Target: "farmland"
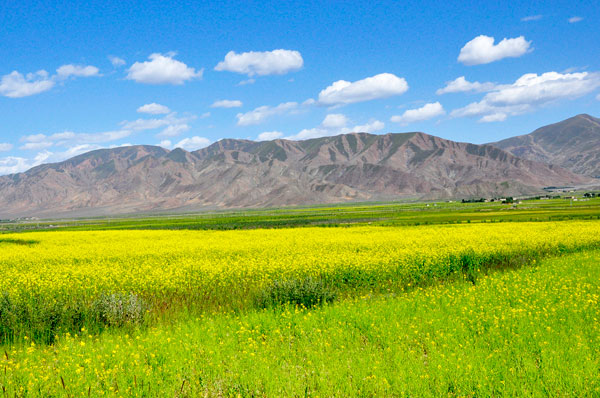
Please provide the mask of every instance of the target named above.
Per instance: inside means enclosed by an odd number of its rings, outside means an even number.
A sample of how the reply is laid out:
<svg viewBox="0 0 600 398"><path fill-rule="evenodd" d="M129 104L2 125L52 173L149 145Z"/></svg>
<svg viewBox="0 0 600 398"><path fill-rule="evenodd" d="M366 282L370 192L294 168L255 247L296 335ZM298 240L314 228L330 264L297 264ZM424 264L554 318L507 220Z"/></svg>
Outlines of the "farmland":
<svg viewBox="0 0 600 398"><path fill-rule="evenodd" d="M213 215L211 228L202 217L182 218L191 229L166 218L73 221L58 227L50 220L32 230L14 227L0 236L0 344L4 355L0 361L0 387L6 396L238 396L367 396L514 395L520 392L536 395L599 394L599 326L600 226L597 202L570 203L558 200L538 202L522 210L494 204L473 204L405 205L380 204L330 208L270 210L281 217L294 213L304 214L304 221L338 213L344 215L324 228L311 223L267 225L264 211L256 211L257 222L246 227L213 227L234 214ZM362 211L369 216L352 223Z"/></svg>

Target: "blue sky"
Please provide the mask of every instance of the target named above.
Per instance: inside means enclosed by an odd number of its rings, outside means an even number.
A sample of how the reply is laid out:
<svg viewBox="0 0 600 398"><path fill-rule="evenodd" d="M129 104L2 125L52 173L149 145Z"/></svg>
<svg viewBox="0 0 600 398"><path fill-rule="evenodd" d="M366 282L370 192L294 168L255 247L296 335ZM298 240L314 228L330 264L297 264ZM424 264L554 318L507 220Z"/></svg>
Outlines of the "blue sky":
<svg viewBox="0 0 600 398"><path fill-rule="evenodd" d="M10 1L0 3L0 174L18 172L44 162L58 161L92 149L130 144L150 144L194 150L224 138L270 139L275 138L301 139L357 131L378 133L420 131L455 140L482 143L531 132L535 128L584 112L600 117L600 12L595 2L557 1L535 2L376 2L341 1L237 2L89 1L85 3Z"/></svg>

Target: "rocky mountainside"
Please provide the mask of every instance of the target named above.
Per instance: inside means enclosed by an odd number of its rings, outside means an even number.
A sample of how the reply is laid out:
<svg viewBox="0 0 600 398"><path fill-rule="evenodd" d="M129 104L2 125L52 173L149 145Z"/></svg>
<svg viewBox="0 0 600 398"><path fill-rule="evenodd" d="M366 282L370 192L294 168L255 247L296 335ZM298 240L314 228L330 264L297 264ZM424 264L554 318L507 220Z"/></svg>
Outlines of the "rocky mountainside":
<svg viewBox="0 0 600 398"><path fill-rule="evenodd" d="M0 218L20 216L83 216L154 211L172 209L192 210L216 208L257 207L406 198L441 198L531 194L546 186L559 186L588 183L589 179L558 167L519 158L494 146L458 143L422 133L408 133L379 135L353 133L345 135L300 141L279 140L260 142L226 139L194 152L178 149L170 150L153 146L135 146L96 150L59 163L41 165L23 173L0 177Z"/></svg>
<svg viewBox="0 0 600 398"><path fill-rule="evenodd" d="M542 127L529 134L510 138L491 144L522 158L557 165L570 170L576 173L586 175L591 177L600 178L600 119L585 114L581 114L560 122Z"/></svg>

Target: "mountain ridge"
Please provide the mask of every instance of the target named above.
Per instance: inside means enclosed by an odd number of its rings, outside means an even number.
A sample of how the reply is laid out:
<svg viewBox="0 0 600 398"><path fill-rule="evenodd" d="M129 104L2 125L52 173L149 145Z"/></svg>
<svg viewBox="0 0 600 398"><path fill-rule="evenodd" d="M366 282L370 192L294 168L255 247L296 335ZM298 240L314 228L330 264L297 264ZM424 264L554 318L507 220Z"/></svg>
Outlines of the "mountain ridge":
<svg viewBox="0 0 600 398"><path fill-rule="evenodd" d="M95 150L61 162L37 166L23 173L0 177L0 218L29 215L56 216L71 214L96 215L143 212L183 208L198 209L277 206L407 198L424 199L532 194L538 192L545 186L590 183L590 179L556 166L520 158L495 146L455 142L420 132L379 134L353 133L300 141L283 140L259 141L224 139L196 151L189 152L179 148L171 150L155 146L143 145Z"/></svg>
<svg viewBox="0 0 600 398"><path fill-rule="evenodd" d="M516 156L532 160L560 166L576 173L600 179L600 119L594 117L587 114L580 114L559 122L541 127L530 133L509 138L490 144L512 153Z"/></svg>

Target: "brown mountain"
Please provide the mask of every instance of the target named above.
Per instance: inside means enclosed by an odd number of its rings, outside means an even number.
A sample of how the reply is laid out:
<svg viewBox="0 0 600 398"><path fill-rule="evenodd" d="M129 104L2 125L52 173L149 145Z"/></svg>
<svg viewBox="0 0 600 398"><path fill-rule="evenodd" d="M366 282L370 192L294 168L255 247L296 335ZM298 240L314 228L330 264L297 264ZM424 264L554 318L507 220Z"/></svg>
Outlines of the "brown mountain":
<svg viewBox="0 0 600 398"><path fill-rule="evenodd" d="M581 114L557 123L542 127L529 134L510 138L491 144L522 158L557 165L577 173L600 179L600 119L585 114Z"/></svg>
<svg viewBox="0 0 600 398"><path fill-rule="evenodd" d="M38 166L24 173L0 177L0 218L34 215L48 217L65 215L78 216L155 211L169 209L197 209L294 205L361 200L374 200L406 198L439 198L528 194L537 192L544 186L582 184L590 180L559 167L522 159L490 145L476 145L451 141L421 133L375 135L363 133L350 134L300 141L277 140L262 142L225 139L193 153L178 149L171 151L155 146L134 146L92 151L63 162Z"/></svg>

